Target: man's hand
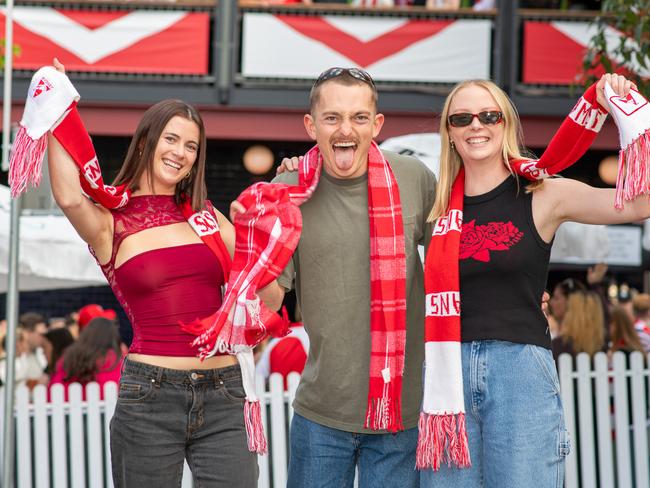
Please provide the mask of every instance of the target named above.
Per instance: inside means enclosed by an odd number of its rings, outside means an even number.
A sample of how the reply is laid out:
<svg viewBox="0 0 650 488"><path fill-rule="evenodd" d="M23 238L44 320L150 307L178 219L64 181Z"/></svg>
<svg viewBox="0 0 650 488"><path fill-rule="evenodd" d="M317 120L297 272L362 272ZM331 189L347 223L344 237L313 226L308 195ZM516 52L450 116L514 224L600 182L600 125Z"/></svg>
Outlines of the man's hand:
<svg viewBox="0 0 650 488"><path fill-rule="evenodd" d="M297 171L302 160L303 156L295 157L289 158L284 158L281 162L276 171L276 175L281 174L286 171L293 172Z"/></svg>
<svg viewBox="0 0 650 488"><path fill-rule="evenodd" d="M547 318L549 316L548 311L548 303L550 299L550 294L545 290L543 293L541 307L544 314Z"/></svg>
<svg viewBox="0 0 650 488"><path fill-rule="evenodd" d="M236 200L232 202L231 201L229 212L230 221L234 224L235 217L237 214L241 214L245 213L245 208L241 203Z"/></svg>

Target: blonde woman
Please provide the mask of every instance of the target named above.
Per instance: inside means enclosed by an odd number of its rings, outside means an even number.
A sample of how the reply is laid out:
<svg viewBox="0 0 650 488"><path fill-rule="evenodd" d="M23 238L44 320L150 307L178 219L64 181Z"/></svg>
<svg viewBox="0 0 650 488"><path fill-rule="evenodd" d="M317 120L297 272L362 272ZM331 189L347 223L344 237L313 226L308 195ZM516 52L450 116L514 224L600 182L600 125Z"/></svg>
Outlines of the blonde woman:
<svg viewBox="0 0 650 488"><path fill-rule="evenodd" d="M562 487L565 458L569 449L547 322L539 304L546 282L551 243L558 226L565 221L599 224L616 224L650 217L650 205L646 196L626 203L623 210L614 210L614 189L597 189L571 179L553 178L533 185L515 175L513 161L519 162L518 172L543 171L524 158L520 137L521 130L517 112L505 93L491 81L475 80L458 83L447 98L442 113L440 179L430 219L435 225L425 264L425 284L427 288L426 363L418 461L421 471L421 487ZM569 164L577 159L576 146L585 151L594 135L579 139L597 127L605 113L604 87L606 80L617 95L626 96L632 86L624 77L606 74L599 82L590 104L577 106L568 122L577 136L554 141L542 158ZM431 292L434 283L454 277L458 287L446 292ZM456 239L455 263L444 250L451 239ZM439 447L437 425L451 440ZM453 396L457 396L460 410L454 410ZM435 416L452 417L436 424Z"/></svg>
<svg viewBox="0 0 650 488"><path fill-rule="evenodd" d="M552 349L555 359L562 353L568 353L574 356L582 352L592 355L605 349L605 331L604 316L600 297L597 293L586 290L578 290L568 295L566 312L560 326L559 336L552 341Z"/></svg>

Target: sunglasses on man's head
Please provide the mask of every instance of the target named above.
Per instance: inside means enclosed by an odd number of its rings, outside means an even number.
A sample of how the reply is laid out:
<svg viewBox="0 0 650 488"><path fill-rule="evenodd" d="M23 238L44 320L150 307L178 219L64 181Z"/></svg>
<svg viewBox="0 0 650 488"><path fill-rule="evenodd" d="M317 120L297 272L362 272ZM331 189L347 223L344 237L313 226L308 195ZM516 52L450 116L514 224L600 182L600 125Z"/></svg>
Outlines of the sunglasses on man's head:
<svg viewBox="0 0 650 488"><path fill-rule="evenodd" d="M453 127L465 127L470 125L475 117L484 125L494 125L500 123L503 119L503 114L499 111L484 111L475 114L467 113L457 113L449 116L448 119L449 124Z"/></svg>
<svg viewBox="0 0 650 488"><path fill-rule="evenodd" d="M373 79L366 71L358 68L348 68L334 67L328 69L321 73L315 82L314 87L319 85L328 80L347 74L373 87L375 86Z"/></svg>

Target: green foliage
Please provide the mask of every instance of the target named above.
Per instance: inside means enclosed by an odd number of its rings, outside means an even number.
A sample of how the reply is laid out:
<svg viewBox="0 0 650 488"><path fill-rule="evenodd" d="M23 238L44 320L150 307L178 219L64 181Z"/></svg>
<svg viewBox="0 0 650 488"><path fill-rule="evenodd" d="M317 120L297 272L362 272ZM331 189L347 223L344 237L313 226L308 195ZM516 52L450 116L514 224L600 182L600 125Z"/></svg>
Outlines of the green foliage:
<svg viewBox="0 0 650 488"><path fill-rule="evenodd" d="M5 58L4 54L5 50L5 39L3 38L4 39L0 39L0 70L3 70L5 65ZM12 47L13 56L18 58L21 54L21 49L19 45L14 44Z"/></svg>
<svg viewBox="0 0 650 488"><path fill-rule="evenodd" d="M615 71L621 72L635 81L639 89L646 97L650 97L650 78L640 76L638 72L650 71L650 0L602 0L601 14L595 20L597 31L590 41L588 50L583 61L583 66L586 84L590 84L597 79L596 73L604 71L609 72ZM623 37L618 37L612 29L622 33Z"/></svg>

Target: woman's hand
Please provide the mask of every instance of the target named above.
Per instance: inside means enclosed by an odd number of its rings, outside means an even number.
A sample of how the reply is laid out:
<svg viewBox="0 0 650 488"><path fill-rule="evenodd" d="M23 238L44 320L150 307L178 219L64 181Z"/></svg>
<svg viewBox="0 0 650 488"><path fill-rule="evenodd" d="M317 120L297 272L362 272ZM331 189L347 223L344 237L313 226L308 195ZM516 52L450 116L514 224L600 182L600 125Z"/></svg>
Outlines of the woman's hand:
<svg viewBox="0 0 650 488"><path fill-rule="evenodd" d="M65 68L63 64L55 57L54 59L53 57L53 67L58 71L64 74L65 74Z"/></svg>
<svg viewBox="0 0 650 488"><path fill-rule="evenodd" d="M607 73L601 77L596 86L598 103L609 112L609 105L606 99L604 91L605 87L605 83L609 83L613 91L619 96L623 97L628 95L631 89L637 90L636 85L631 81L627 79L623 76L612 73Z"/></svg>

